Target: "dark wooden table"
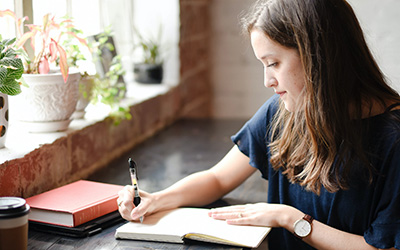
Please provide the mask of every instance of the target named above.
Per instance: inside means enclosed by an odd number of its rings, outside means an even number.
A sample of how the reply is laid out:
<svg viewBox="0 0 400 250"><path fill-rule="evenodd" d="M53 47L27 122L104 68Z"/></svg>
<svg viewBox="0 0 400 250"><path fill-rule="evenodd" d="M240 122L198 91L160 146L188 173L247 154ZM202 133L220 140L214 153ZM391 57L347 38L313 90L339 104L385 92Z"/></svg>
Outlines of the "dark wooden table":
<svg viewBox="0 0 400 250"><path fill-rule="evenodd" d="M138 174L140 188L149 192L157 191L165 188L189 174L209 168L218 162L230 149L233 145L229 137L239 130L245 121L241 120L181 120L136 147L106 167L88 178L90 180L123 185L130 184L130 179L128 169L128 160L130 156L138 163ZM75 238L55 235L29 230L28 249L130 249L186 249L190 250L217 249L242 249L222 245L197 243L183 244L176 244L125 240L118 240L114 238L115 229L126 222L122 222L104 230L92 236L84 238ZM257 172L238 188L215 203L210 205L210 207L225 205L251 203L262 201L266 201L266 183ZM266 239L258 249L267 249Z"/></svg>

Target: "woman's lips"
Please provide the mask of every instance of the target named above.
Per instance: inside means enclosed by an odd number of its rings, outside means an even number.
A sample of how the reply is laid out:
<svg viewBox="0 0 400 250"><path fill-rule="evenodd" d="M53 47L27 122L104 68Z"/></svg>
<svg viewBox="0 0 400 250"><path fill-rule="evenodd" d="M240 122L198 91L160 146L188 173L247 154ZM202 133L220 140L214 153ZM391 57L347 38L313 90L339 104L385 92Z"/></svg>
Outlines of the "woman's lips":
<svg viewBox="0 0 400 250"><path fill-rule="evenodd" d="M276 94L280 95L281 99L283 95L287 93L284 91L280 92L276 92Z"/></svg>

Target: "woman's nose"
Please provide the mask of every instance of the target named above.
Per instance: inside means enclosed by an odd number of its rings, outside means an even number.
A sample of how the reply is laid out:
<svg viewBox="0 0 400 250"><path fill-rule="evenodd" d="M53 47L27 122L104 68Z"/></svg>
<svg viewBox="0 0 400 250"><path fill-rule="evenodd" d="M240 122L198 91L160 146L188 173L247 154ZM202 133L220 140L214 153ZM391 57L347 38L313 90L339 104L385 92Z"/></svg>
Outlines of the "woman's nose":
<svg viewBox="0 0 400 250"><path fill-rule="evenodd" d="M267 77L269 76L265 75L265 87L269 88L277 86L278 82L276 79L277 78L271 77Z"/></svg>

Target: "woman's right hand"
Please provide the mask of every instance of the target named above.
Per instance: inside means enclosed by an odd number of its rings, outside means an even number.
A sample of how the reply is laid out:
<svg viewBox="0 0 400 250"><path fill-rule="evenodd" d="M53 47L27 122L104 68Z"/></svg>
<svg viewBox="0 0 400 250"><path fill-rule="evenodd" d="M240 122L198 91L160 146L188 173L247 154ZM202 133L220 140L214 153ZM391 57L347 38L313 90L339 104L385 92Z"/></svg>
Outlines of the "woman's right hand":
<svg viewBox="0 0 400 250"><path fill-rule="evenodd" d="M137 207L133 204L134 192L133 186L127 184L123 189L118 192L119 196L117 200L119 212L123 218L129 221L135 221L139 220L141 216L148 215L155 211L154 196L151 194L144 191L140 190L141 202Z"/></svg>

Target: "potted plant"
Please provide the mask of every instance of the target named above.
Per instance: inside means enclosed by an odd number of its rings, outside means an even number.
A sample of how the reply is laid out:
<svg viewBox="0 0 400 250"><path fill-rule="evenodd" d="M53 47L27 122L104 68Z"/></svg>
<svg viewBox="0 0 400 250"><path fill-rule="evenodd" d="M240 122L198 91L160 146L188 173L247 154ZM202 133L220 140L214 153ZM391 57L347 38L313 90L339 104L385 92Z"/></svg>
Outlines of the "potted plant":
<svg viewBox="0 0 400 250"><path fill-rule="evenodd" d="M72 39L65 39L62 43L66 49L68 57L68 65L79 69L81 73L81 79L79 83L79 89L80 95L74 115L74 118L79 119L85 115L85 109L89 103L96 104L101 103L109 107L110 113L110 117L114 120L114 124L119 124L121 120L131 118L130 110L121 105L121 100L125 97L126 91L126 87L123 81L123 76L125 72L122 66L120 55L110 56L115 49L114 45L109 42L111 37L111 29L107 28L105 31L88 40L86 44L82 43L78 44ZM72 27L68 28L75 34L82 34L81 30ZM104 54L111 58L105 62L100 60L105 56ZM101 68L100 72L97 71L100 66Z"/></svg>
<svg viewBox="0 0 400 250"><path fill-rule="evenodd" d="M127 119L127 120L131 119L130 109L121 105L121 101L125 98L126 90L126 86L124 82L121 82L122 76L125 72L122 66L120 56L117 55L112 59L110 67L108 71L103 78L99 78L95 79L95 84L93 85L91 103L95 104L100 103L107 105L110 109L110 116L114 124L118 125L122 120Z"/></svg>
<svg viewBox="0 0 400 250"><path fill-rule="evenodd" d="M23 73L24 69L23 64L21 59L17 57L17 52L10 46L15 42L15 38L13 39L5 39L3 40L0 34L0 148L5 147L5 141L8 128L8 95L12 96L17 95L21 93L21 87L20 87L22 79L21 77Z"/></svg>
<svg viewBox="0 0 400 250"><path fill-rule="evenodd" d="M24 72L23 77L28 87L23 88L22 94L10 99L13 111L13 115L20 123L24 124L26 129L31 132L45 132L62 131L67 129L71 120L70 118L75 109L78 98L78 82L81 74L76 70L70 69L67 63L67 56L65 51L59 43L61 36L66 33L61 29L60 23L55 22L55 17L48 14L44 15L42 25L36 25L31 24L26 25L30 30L22 34L20 24L24 24L25 18L17 18L13 12L8 10L2 13L11 16L15 19L17 28L17 39L14 45L16 49L20 50L23 54ZM28 40L34 53L28 54L25 46L29 46ZM59 67L53 68L57 61Z"/></svg>
<svg viewBox="0 0 400 250"><path fill-rule="evenodd" d="M117 54L112 36L112 31L111 27L107 27L103 32L91 38L94 57L94 61L96 64L96 68L102 76L96 80L96 84L94 84L91 102L93 104L101 103L109 107L110 111L109 114L115 125L118 125L122 120L127 119L127 120L131 119L130 109L122 105L121 102L125 97L126 93L126 85L123 78L125 71L122 65L121 56Z"/></svg>
<svg viewBox="0 0 400 250"><path fill-rule="evenodd" d="M145 38L136 28L136 37L138 41L133 49L139 49L141 53L142 59L138 62L134 64L134 78L136 82L143 83L161 83L163 78L163 64L161 40L161 36L162 32L160 27L157 37L149 37Z"/></svg>

